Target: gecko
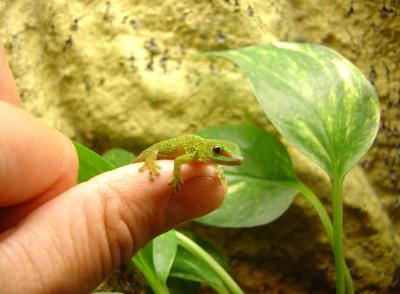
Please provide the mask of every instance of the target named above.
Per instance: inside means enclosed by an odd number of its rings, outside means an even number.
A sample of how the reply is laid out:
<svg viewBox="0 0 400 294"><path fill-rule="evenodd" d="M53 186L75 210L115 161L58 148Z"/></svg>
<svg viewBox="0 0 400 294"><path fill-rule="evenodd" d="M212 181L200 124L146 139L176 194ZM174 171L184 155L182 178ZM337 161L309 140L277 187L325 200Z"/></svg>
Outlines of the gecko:
<svg viewBox="0 0 400 294"><path fill-rule="evenodd" d="M172 194L175 194L181 187L183 183L181 175L181 167L183 163L200 162L217 164L216 173L220 181L224 179L223 169L221 165L240 165L244 161L238 145L230 141L218 139L208 139L195 135L184 135L177 137L168 139L157 143L151 146L140 153L133 163L140 162L145 162L139 169L139 173L149 169L149 180L154 181L155 177L159 175L160 166L155 161L159 159L174 159L173 176L168 184L172 186Z"/></svg>

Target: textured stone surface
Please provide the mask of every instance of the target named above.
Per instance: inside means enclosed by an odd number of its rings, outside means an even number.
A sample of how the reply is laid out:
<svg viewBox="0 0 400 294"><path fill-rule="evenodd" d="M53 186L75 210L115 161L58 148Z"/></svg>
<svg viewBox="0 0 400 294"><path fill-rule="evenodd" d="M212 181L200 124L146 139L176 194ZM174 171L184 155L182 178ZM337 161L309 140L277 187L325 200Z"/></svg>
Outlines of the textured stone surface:
<svg viewBox="0 0 400 294"><path fill-rule="evenodd" d="M317 42L334 48L354 62L376 85L383 110L381 128L374 146L362 163L368 179L360 169L353 170L346 183L345 198L346 253L359 293L400 293L399 233L400 229L399 169L400 163L400 22L398 1L372 1L350 0L341 1L293 0L266 1L260 0L219 0L79 1L40 1L14 0L0 2L0 32L26 109L70 136L100 150L114 146L126 147L136 151L155 141L219 123L250 121L267 128L267 122L245 82L232 64L219 60L203 60L195 63L189 56L200 51L230 48L278 40ZM216 243L226 250L236 277L249 293L281 292L286 293L332 293L333 271L331 252L315 214L302 199L298 198L286 214L271 225L254 229L213 231L196 226L199 231L208 231ZM292 151L298 173L329 206L329 196L326 180L317 168Z"/></svg>
<svg viewBox="0 0 400 294"><path fill-rule="evenodd" d="M115 144L129 146L146 145L162 138L173 136L219 122L249 120L265 122L260 110L250 94L247 83L234 83L241 77L237 72L230 74L234 67L230 63L223 72L216 71L217 66L206 62L194 62L186 57L200 50L219 49L273 40L272 33L262 33L262 27L249 25L251 17L224 2L192 1L136 1L134 5L128 1L116 1L108 2L88 1L84 3L80 1L40 1L33 5L31 1L15 1L3 8L1 25L5 43L11 58L11 64L27 109L42 117L50 124L77 138L101 147ZM19 19L18 24L10 25L7 20L11 18ZM266 16L265 23L272 18Z"/></svg>

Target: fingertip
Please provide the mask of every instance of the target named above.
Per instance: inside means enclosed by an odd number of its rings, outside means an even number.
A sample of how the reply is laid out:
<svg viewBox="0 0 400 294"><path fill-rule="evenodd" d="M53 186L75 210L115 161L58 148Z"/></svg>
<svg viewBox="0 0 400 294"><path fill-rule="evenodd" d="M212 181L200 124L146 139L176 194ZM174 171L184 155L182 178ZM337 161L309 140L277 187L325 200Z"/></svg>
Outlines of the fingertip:
<svg viewBox="0 0 400 294"><path fill-rule="evenodd" d="M157 162L161 167L161 173L152 181L149 180L148 171L138 172L140 164L133 164L108 173L108 178L113 174L112 179L108 181L108 186L112 185L111 190L118 191L118 195L126 195L127 207L141 207L140 214L145 219L150 219L153 227L152 232L158 234L186 221L202 216L218 208L222 203L227 192L227 188L226 181L220 181L216 173L216 169L213 165L205 164L183 164L181 173L184 183L180 190L174 194L172 192L172 187L168 184L173 176L173 161L162 160ZM97 180L104 182L101 175Z"/></svg>
<svg viewBox="0 0 400 294"><path fill-rule="evenodd" d="M222 203L225 197L227 190L225 180L221 183L215 175L209 175L205 175L192 177L186 180L181 190L176 194L171 196L168 202L166 210L166 224L168 228L174 227L178 224L207 214L218 208Z"/></svg>

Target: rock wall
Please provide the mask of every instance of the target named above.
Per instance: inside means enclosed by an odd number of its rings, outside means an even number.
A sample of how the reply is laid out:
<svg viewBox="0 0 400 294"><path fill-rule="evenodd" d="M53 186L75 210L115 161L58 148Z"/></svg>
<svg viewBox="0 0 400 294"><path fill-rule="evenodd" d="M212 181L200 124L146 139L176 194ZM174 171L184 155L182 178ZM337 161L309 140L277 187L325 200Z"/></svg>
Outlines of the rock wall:
<svg viewBox="0 0 400 294"><path fill-rule="evenodd" d="M250 91L249 85L233 65L223 60L193 61L189 56L201 51L233 48L278 40L316 42L332 47L354 62L374 83L380 96L382 111L381 127L375 144L358 168L351 173L346 184L345 199L346 254L359 293L400 293L400 235L399 167L400 163L400 3L395 0L390 1L332 0L328 1L306 0L206 0L90 1L65 0L43 1L14 0L0 2L0 31L19 90L26 109L69 136L101 151L112 146L124 147L136 151L156 141L216 124L250 121L262 127L271 129ZM331 252L314 211L300 197L283 217L269 226L244 230L210 230L196 225L195 229L226 250L235 276L248 293L332 293L334 285ZM321 197L326 205L330 205L327 180L316 167L292 150L298 173Z"/></svg>

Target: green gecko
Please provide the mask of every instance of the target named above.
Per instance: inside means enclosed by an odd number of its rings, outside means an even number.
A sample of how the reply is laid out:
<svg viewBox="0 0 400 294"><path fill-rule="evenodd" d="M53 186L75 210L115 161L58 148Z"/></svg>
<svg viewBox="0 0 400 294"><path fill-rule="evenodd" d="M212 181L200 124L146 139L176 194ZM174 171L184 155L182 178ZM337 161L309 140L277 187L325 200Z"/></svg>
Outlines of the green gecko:
<svg viewBox="0 0 400 294"><path fill-rule="evenodd" d="M173 176L169 183L172 187L172 194L176 193L181 187L183 183L181 176L181 168L182 164L190 162L201 162L218 164L216 172L220 180L224 178L222 167L221 165L239 165L243 162L243 158L240 152L238 145L230 141L217 139L206 139L196 135L185 135L165 140L151 146L139 154L139 156L132 162L145 162L139 169L139 172L143 172L147 167L149 170L149 177L150 181L154 181L155 177L159 175L160 166L156 164L155 160L162 159L174 159L174 163Z"/></svg>

